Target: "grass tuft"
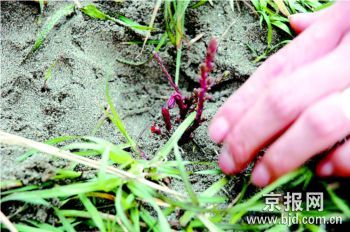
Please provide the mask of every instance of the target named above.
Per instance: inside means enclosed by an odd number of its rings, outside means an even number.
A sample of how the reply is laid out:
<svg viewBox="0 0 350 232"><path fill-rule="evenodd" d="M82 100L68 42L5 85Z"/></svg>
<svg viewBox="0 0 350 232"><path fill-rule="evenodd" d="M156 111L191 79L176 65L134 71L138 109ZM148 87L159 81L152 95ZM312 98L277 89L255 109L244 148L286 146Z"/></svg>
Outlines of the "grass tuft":
<svg viewBox="0 0 350 232"><path fill-rule="evenodd" d="M122 26L129 28L135 32L136 33L144 37L146 37L148 33L147 31L149 31L153 29L152 27L144 26L122 15L119 15L118 18L112 17L106 14L100 10L93 4L89 4L81 8L81 11L85 14L91 17L91 18L103 20L109 20L114 22Z"/></svg>
<svg viewBox="0 0 350 232"><path fill-rule="evenodd" d="M32 46L31 53L33 53L39 49L43 42L46 38L48 34L60 20L64 17L69 15L73 13L75 8L74 4L70 4L63 7L58 10L51 16L47 19L37 37L33 47Z"/></svg>
<svg viewBox="0 0 350 232"><path fill-rule="evenodd" d="M235 229L240 230L277 230L282 228L275 225L249 225L245 223L244 217L253 213L262 213L264 194L283 189L288 192L288 188L302 187L310 183L310 172L306 167L284 176L252 196L247 196L247 189L252 187L246 181L241 191L231 203L227 205L229 197L223 196L225 187L229 181L228 177L220 179L203 192L195 193L189 179L198 178L196 172L188 172L185 167L192 163L182 159L180 151L175 138L163 154L168 154L174 147L175 161L168 161L163 159L149 160L135 160L127 165L120 165L123 170L108 165L113 162L111 158L112 147L107 145L101 155L101 159L97 161L85 158L69 152L61 150L50 145L36 142L0 131L0 142L4 144L20 145L45 153L72 161L78 164L85 165L95 169L98 178L93 178L87 181L74 176L73 183L64 185L56 183L52 184L53 179L38 185L28 186L1 192L1 204L5 205L9 202L25 202L29 204L43 205L53 209L58 219L56 226L31 220L25 220L13 225L20 231L71 231L78 230L82 225L101 231L170 231L174 229L191 231L196 230L223 231ZM335 194L334 187L325 186L329 194L329 199L325 199L325 208L323 212L300 212L304 216L323 216L327 218L334 216L340 217L344 220L349 220L349 212L348 202ZM172 177L182 180L186 195L173 190L165 186L163 180ZM193 117L186 119L177 137L181 138L181 132L194 120L195 114ZM299 229L316 229L316 226L298 224ZM180 216L175 217L178 221L174 222L170 220L180 211L184 213ZM77 209L77 199L85 209L84 211ZM82 150L97 149L83 146ZM74 150L80 150L74 146ZM166 155L157 158L165 158ZM76 172L76 170L67 169L71 171Z"/></svg>
<svg viewBox="0 0 350 232"><path fill-rule="evenodd" d="M290 28L288 16L292 14L300 13L313 12L323 9L330 6L334 2L330 0L321 1L323 0L306 1L298 0L294 1L272 0L250 0L256 12L259 17L260 25L261 27L266 26L267 30L267 47L263 54L257 55L255 62L257 62L266 59L271 53L275 51L283 45L289 42L294 36L294 34ZM288 38L276 44L273 44L273 38L274 28L283 32L284 32L287 37Z"/></svg>

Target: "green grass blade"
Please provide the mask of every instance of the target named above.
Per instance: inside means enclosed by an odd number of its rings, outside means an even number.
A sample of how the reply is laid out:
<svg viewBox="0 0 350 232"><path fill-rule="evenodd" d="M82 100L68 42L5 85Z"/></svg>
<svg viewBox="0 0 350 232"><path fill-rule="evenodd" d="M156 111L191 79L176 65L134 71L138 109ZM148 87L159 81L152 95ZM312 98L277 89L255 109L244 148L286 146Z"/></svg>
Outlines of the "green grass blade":
<svg viewBox="0 0 350 232"><path fill-rule="evenodd" d="M199 195L199 199L201 197L212 197L218 193L227 183L229 181L225 178L223 178L213 184L207 189ZM187 211L180 219L180 223L182 226L186 226L191 220L192 218L196 216L196 213L189 211Z"/></svg>
<svg viewBox="0 0 350 232"><path fill-rule="evenodd" d="M335 1L331 1L330 0L326 1L319 6L314 9L314 11L319 11L329 7L333 5Z"/></svg>
<svg viewBox="0 0 350 232"><path fill-rule="evenodd" d="M152 231L156 232L160 232L160 231L157 226L157 221L148 211L143 208L141 208L140 216L145 223L146 223L149 228L148 231L154 230Z"/></svg>
<svg viewBox="0 0 350 232"><path fill-rule="evenodd" d="M137 196L141 198L142 199L153 200L152 194L153 195L155 194L155 191L152 189L144 185L139 185L139 184L132 181L126 183L127 186L132 193Z"/></svg>
<svg viewBox="0 0 350 232"><path fill-rule="evenodd" d="M110 16L106 14L100 10L93 4L89 4L80 9L82 12L92 18L103 20L110 20L116 23L129 28L133 30L135 32L140 35L145 36L147 31L153 29L146 26L141 25L129 19L124 16L118 16L118 19Z"/></svg>
<svg viewBox="0 0 350 232"><path fill-rule="evenodd" d="M180 44L178 50L177 48L176 59L176 65L175 80L176 85L178 85L180 73L181 64L182 48L182 44Z"/></svg>
<svg viewBox="0 0 350 232"><path fill-rule="evenodd" d="M83 13L91 17L92 18L103 20L113 20L113 18L104 13L98 9L95 5L91 4L89 4L80 9Z"/></svg>
<svg viewBox="0 0 350 232"><path fill-rule="evenodd" d="M175 36L173 30L176 24L174 20L172 11L171 2L170 0L165 0L164 5L164 17L166 29L167 34L171 42L174 46L176 45L176 41Z"/></svg>
<svg viewBox="0 0 350 232"><path fill-rule="evenodd" d="M226 179L225 177L221 179L213 184L207 189L202 193L201 192L200 196L211 197L218 193L228 182L227 177Z"/></svg>
<svg viewBox="0 0 350 232"><path fill-rule="evenodd" d="M25 202L32 204L35 204L40 205L47 206L49 207L50 205L51 204L42 198L41 198L35 197L37 198L27 199Z"/></svg>
<svg viewBox="0 0 350 232"><path fill-rule="evenodd" d="M55 138L46 141L44 142L45 144L54 145L65 141L75 139L79 137L77 136L63 136ZM37 153L35 149L31 149L16 159L16 161L20 161L19 162L26 160L29 157Z"/></svg>
<svg viewBox="0 0 350 232"><path fill-rule="evenodd" d="M261 11L261 15L265 22L267 27L267 43L268 49L271 45L272 41L272 33L273 33L272 29L272 25L270 19L270 17L263 11Z"/></svg>
<svg viewBox="0 0 350 232"><path fill-rule="evenodd" d="M55 177L54 175L53 179L72 179L80 177L82 174L81 172L77 172L72 170L62 169L57 169L55 172Z"/></svg>
<svg viewBox="0 0 350 232"><path fill-rule="evenodd" d="M52 230L39 228L33 227L23 224L15 224L15 226L18 230L20 232L52 232Z"/></svg>
<svg viewBox="0 0 350 232"><path fill-rule="evenodd" d="M155 47L155 52L157 52L161 49L163 45L165 45L168 39L168 34L166 33L164 33L159 41L159 42L156 48ZM150 58L151 60L153 57L153 53Z"/></svg>
<svg viewBox="0 0 350 232"><path fill-rule="evenodd" d="M158 222L160 231L171 231L170 226L164 214L159 206L157 205L152 196L152 194L154 191L149 189L144 186L137 184L134 182L129 182L127 185L130 190L136 195L145 200L152 206L157 213L158 217Z"/></svg>
<svg viewBox="0 0 350 232"><path fill-rule="evenodd" d="M179 49L183 38L185 33L184 28L184 22L186 10L188 6L191 1L189 0L179 0L175 3L177 3L176 8L175 18L176 22L176 47Z"/></svg>
<svg viewBox="0 0 350 232"><path fill-rule="evenodd" d="M250 1L253 5L257 11L261 10L259 0L250 0Z"/></svg>
<svg viewBox="0 0 350 232"><path fill-rule="evenodd" d="M86 211L78 210L72 210L66 209L62 210L62 208L60 211L63 216L70 218L74 218L78 217L83 218L89 218L90 220L91 216L90 213ZM100 216L105 220L110 220L115 221L115 217L111 218L110 215L99 212Z"/></svg>
<svg viewBox="0 0 350 232"><path fill-rule="evenodd" d="M74 11L74 5L72 4L68 4L70 5L67 5L57 11L51 16L48 19L41 30L37 37L34 45L31 51L32 53L36 51L41 45L47 36L48 34L59 21L60 19L73 13Z"/></svg>
<svg viewBox="0 0 350 232"><path fill-rule="evenodd" d="M94 181L82 183L76 183L68 185L54 187L50 189L30 191L24 192L14 193L5 197L0 200L3 202L13 200L28 202L32 202L34 200L39 199L37 200L43 199L59 197L66 197L83 193L97 191L108 191L120 185L121 184L121 180L117 178L107 178L106 180L97 182L96 180Z"/></svg>
<svg viewBox="0 0 350 232"><path fill-rule="evenodd" d="M29 185L27 186L26 186L19 188L14 189L5 191L1 191L0 194L3 195L7 195L12 193L21 192L28 191L32 190L37 189L40 187L36 185Z"/></svg>
<svg viewBox="0 0 350 232"><path fill-rule="evenodd" d="M126 144L120 144L116 145L105 140L98 138L87 136L89 137L84 137L84 138L94 142L100 146L101 147L99 151L101 154L105 151L108 146L110 150L109 158L114 162L120 164L124 164L129 163L134 161L134 160L129 152L127 152L123 149L130 147L130 145Z"/></svg>
<svg viewBox="0 0 350 232"><path fill-rule="evenodd" d="M45 4L45 0L39 0L40 13L43 14Z"/></svg>
<svg viewBox="0 0 350 232"><path fill-rule="evenodd" d="M211 197L205 196L200 196L199 195L198 200L201 204L215 204L224 203L227 199L226 197L220 196L215 196Z"/></svg>
<svg viewBox="0 0 350 232"><path fill-rule="evenodd" d="M77 149L82 150L92 150L97 151L97 154L102 154L104 150L103 149L104 147L99 144L88 142L75 142L77 143L73 143L66 146L64 146L64 150L73 150Z"/></svg>
<svg viewBox="0 0 350 232"><path fill-rule="evenodd" d="M140 213L138 208L132 208L130 211L130 216L134 230L136 232L140 232Z"/></svg>
<svg viewBox="0 0 350 232"><path fill-rule="evenodd" d="M128 27L140 30L148 31L153 29L152 27L146 26L141 25L126 17L122 15L120 15L119 14L118 19L121 21L125 23Z"/></svg>
<svg viewBox="0 0 350 232"><path fill-rule="evenodd" d="M76 231L73 226L65 217L66 216L63 216L59 209L55 207L54 210L59 219L62 224L64 229L66 230L64 231L70 232L74 232Z"/></svg>
<svg viewBox="0 0 350 232"><path fill-rule="evenodd" d="M221 170L219 169L208 169L210 170L205 170L193 172L196 174L207 175L217 175L221 173Z"/></svg>
<svg viewBox="0 0 350 232"><path fill-rule="evenodd" d="M44 81L47 81L52 78L52 71L56 64L56 62L53 62L49 67L45 73L44 79L46 80Z"/></svg>
<svg viewBox="0 0 350 232"><path fill-rule="evenodd" d="M167 142L157 153L153 159L153 161L158 161L168 156L168 155L171 151L175 145L179 141L183 134L190 125L191 125L195 118L195 112L192 112L180 125L173 134Z"/></svg>
<svg viewBox="0 0 350 232"><path fill-rule="evenodd" d="M40 223L34 220L27 219L26 222L29 223L29 224L34 226L39 229L47 230L53 232L61 232L63 231L62 227L55 227L47 223Z"/></svg>
<svg viewBox="0 0 350 232"><path fill-rule="evenodd" d="M96 208L87 197L83 194L79 194L80 201L81 201L86 209L90 214L92 218L92 219L97 227L98 227L100 232L106 232L106 229L103 220L100 215L97 209Z"/></svg>
<svg viewBox="0 0 350 232"><path fill-rule="evenodd" d="M209 1L207 0L199 0L199 1L192 5L191 8L195 9L196 8L201 7L199 6L203 5Z"/></svg>
<svg viewBox="0 0 350 232"><path fill-rule="evenodd" d="M103 153L101 158L99 171L98 176L99 180L101 181L105 180L107 176L106 171L107 170L108 162L110 154L110 148L108 145Z"/></svg>
<svg viewBox="0 0 350 232"><path fill-rule="evenodd" d="M164 214L159 206L154 202L152 202L151 205L153 206L157 213L158 217L158 219L159 227L162 232L165 231L171 231L170 225L169 224Z"/></svg>
<svg viewBox="0 0 350 232"><path fill-rule="evenodd" d="M290 35L292 35L292 33L290 29L286 24L286 23L279 21L275 21L271 22L271 24L277 27L285 32Z"/></svg>
<svg viewBox="0 0 350 232"><path fill-rule="evenodd" d="M306 170L305 168L301 168L301 169L295 171L287 174L281 177L271 184L267 186L248 200L232 207L229 211L229 212L233 217L235 219L231 219L231 223L235 223L236 221L240 219L240 217L236 217L235 214L239 214L242 216L247 212L249 208L255 205L264 195L269 193L276 189L277 188L289 182L299 176L304 174Z"/></svg>
<svg viewBox="0 0 350 232"><path fill-rule="evenodd" d="M219 228L212 222L206 217L205 217L202 215L197 215L198 218L205 226L210 232L222 232L224 231Z"/></svg>
<svg viewBox="0 0 350 232"><path fill-rule="evenodd" d="M21 187L23 185L22 182L23 181L17 180L6 180L2 178L1 181L0 185L0 189L3 190L17 187Z"/></svg>
<svg viewBox="0 0 350 232"><path fill-rule="evenodd" d="M140 66L145 64L153 59L153 52L149 57L149 58L144 61L138 62L136 62L124 59L125 58L116 57L116 61L120 62L121 63L133 66ZM159 41L157 41L157 45L154 51L157 52L162 48L162 46L166 44L168 38L168 34L166 33L164 33Z"/></svg>
<svg viewBox="0 0 350 232"><path fill-rule="evenodd" d="M126 139L135 153L139 154L139 152L137 148L136 143L129 135L127 132L121 119L115 108L109 93L109 89L108 80L106 82L106 88L105 93L107 102L110 108L110 113L106 112L108 116L115 126L116 126Z"/></svg>
<svg viewBox="0 0 350 232"><path fill-rule="evenodd" d="M184 165L183 162L183 160L181 156L179 148L177 144L175 144L174 149L174 151L175 157L178 163L178 168L180 172L180 174L186 190L193 204L198 206L199 204L196 194L193 189L191 184L189 180L189 178Z"/></svg>
<svg viewBox="0 0 350 232"><path fill-rule="evenodd" d="M133 231L133 227L130 222L128 218L125 213L125 211L122 204L122 185L118 188L117 195L115 201L115 207L117 212L117 216L119 217L121 221L128 231Z"/></svg>
<svg viewBox="0 0 350 232"><path fill-rule="evenodd" d="M346 202L346 201L337 196L335 192L328 186L326 186L327 191L330 196L330 197L332 201L338 209L344 213L349 220L350 218L350 210L349 206Z"/></svg>
<svg viewBox="0 0 350 232"><path fill-rule="evenodd" d="M58 137L45 141L46 144L53 145L64 142L67 142L65 141L81 138L78 136L62 136Z"/></svg>

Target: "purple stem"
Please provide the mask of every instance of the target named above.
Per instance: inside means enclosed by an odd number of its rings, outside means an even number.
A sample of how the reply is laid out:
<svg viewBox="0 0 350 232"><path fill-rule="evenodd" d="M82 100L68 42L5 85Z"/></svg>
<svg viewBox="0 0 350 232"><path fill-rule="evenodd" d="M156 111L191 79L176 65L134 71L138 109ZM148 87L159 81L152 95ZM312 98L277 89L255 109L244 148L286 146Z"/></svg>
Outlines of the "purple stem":
<svg viewBox="0 0 350 232"><path fill-rule="evenodd" d="M179 108L180 114L180 118L183 119L185 118L188 111L188 107L187 106L184 102L184 100L182 96L180 95L176 95L175 96L174 95L175 101Z"/></svg>
<svg viewBox="0 0 350 232"><path fill-rule="evenodd" d="M175 89L176 92L177 93L172 96L174 99L179 108L180 112L180 118L183 119L185 118L188 111L188 107L187 106L184 102L184 98L178 86L174 83L173 79L165 67L162 60L159 55L158 53L154 52L153 54L154 59L156 60L158 64L161 68L163 72L168 80L171 86Z"/></svg>
<svg viewBox="0 0 350 232"><path fill-rule="evenodd" d="M157 62L160 67L161 67L162 71L163 72L170 83L170 85L174 88L176 92L182 96L181 91L180 91L178 86L174 83L173 79L163 64L162 60L158 54L159 53L154 52L153 55L154 58Z"/></svg>
<svg viewBox="0 0 350 232"><path fill-rule="evenodd" d="M218 43L217 39L214 36L210 41L207 50L205 61L200 67L200 87L198 95L197 111L196 113L195 124L199 125L201 123L201 119L205 100L207 91L208 91L208 77L214 66L214 59L216 54Z"/></svg>
<svg viewBox="0 0 350 232"><path fill-rule="evenodd" d="M169 111L166 107L162 107L162 113L163 119L165 123L166 128L169 132L170 131L172 126L171 123L171 117Z"/></svg>
<svg viewBox="0 0 350 232"><path fill-rule="evenodd" d="M198 97L195 121L194 122L186 131L181 138L179 142L181 144L185 143L190 139L192 134L200 125L202 121L201 117L203 112L204 103L206 99L206 94L209 88L209 82L210 82L208 77L214 66L214 59L216 54L218 43L217 39L215 37L210 40L208 47L206 55L205 62L200 65L200 87L198 93Z"/></svg>

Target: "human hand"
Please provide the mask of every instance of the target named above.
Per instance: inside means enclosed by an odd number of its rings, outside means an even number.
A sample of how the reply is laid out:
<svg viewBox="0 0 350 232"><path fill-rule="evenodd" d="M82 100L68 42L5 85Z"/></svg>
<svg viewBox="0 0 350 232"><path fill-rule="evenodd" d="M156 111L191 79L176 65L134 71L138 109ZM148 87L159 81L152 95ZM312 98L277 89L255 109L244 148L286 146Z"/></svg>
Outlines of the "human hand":
<svg viewBox="0 0 350 232"><path fill-rule="evenodd" d="M257 163L252 173L252 182L256 185L261 187L270 183L279 177L297 168L315 155L326 150L350 134L350 2L338 2L330 8L313 14L299 14L291 16L290 20L292 28L300 35L261 65L253 75L230 97L215 116L209 127L210 138L217 143L223 143L223 148L219 157L219 165L225 174L236 174L245 168L254 158L261 149L269 145L267 151ZM350 139L332 151L317 165L317 173L322 176L336 175L341 176L350 176Z"/></svg>

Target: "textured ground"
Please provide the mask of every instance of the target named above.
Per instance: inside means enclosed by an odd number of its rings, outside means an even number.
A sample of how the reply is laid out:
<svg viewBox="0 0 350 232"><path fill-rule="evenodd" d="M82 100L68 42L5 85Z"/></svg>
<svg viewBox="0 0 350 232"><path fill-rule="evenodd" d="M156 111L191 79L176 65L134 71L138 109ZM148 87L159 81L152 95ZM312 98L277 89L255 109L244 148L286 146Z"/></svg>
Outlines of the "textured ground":
<svg viewBox="0 0 350 232"><path fill-rule="evenodd" d="M1 120L0 129L12 133L21 135L35 140L42 141L62 135L90 135L94 133L99 120L103 114L101 108L105 107L105 89L106 77L110 76L109 83L113 100L130 134L137 139L142 149L151 156L167 138L159 138L151 135L148 129L155 117L159 116L160 110L171 90L157 65L153 62L137 67L118 63L115 58L122 57L132 60L141 52L141 45L127 45L123 42L143 39L131 31L112 22L91 19L78 11L74 14L62 20L50 33L40 49L27 59L26 58L44 21L65 3L49 2L44 16L40 16L38 7L34 4L14 2L1 2L1 51L2 55L1 70ZM181 70L180 87L185 90L190 90L197 85L196 78L198 71L198 64L202 62L206 43L212 36L217 36L220 40L215 73L219 75L226 71L230 73L227 79L213 89L214 99L206 105L204 114L209 120L224 101L256 68L247 44L262 52L266 35L260 29L257 19L242 8L241 12L233 12L226 1L218 1L212 7L208 4L197 9L190 9L185 20L186 32L189 40L202 33L205 35L196 43L189 47L185 46ZM49 161L43 156L34 156L23 162L13 162L24 150L2 147L1 152L1 175L11 179L19 179L25 182L38 181L42 180L43 173L51 173L55 166L65 164ZM135 1L95 3L110 15L120 13L144 25L148 24L153 7L152 1ZM196 131L195 140L198 146L192 143L186 146L185 159L196 161L216 161L216 152L219 148L210 142L207 135L207 123ZM117 143L123 138L115 131L112 124L105 121L102 127L94 134ZM160 53L171 73L174 73L175 59L175 49L169 46ZM212 176L193 181L197 190L203 189L213 181ZM144 60L153 48L150 44L138 60ZM51 77L45 85L44 77L49 67L53 67ZM156 19L156 27L162 28L162 15ZM153 39L160 38L162 32L154 32Z"/></svg>

